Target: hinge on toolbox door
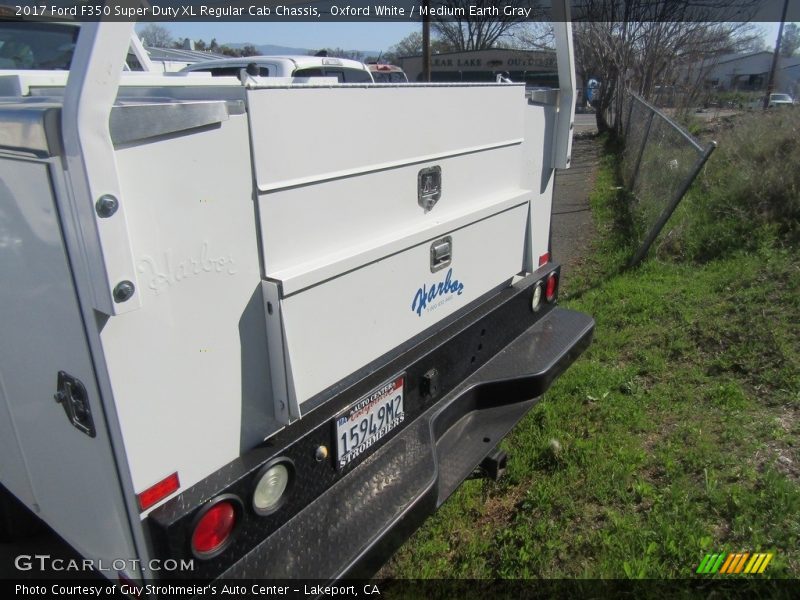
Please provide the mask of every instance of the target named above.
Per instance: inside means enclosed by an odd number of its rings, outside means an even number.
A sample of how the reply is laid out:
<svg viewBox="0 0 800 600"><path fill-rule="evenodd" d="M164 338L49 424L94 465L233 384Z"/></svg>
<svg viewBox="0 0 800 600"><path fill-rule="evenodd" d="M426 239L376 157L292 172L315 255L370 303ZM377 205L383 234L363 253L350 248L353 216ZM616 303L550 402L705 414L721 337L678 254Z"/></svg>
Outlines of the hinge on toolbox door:
<svg viewBox="0 0 800 600"><path fill-rule="evenodd" d="M302 416L291 381L291 364L288 357L281 306L281 292L277 282L270 280L262 280L262 289L266 315L267 343L269 362L270 378L272 387L275 419L282 424L288 425Z"/></svg>
<svg viewBox="0 0 800 600"><path fill-rule="evenodd" d="M63 371L58 372L57 392L54 396L57 403L61 404L72 425L90 437L94 438L96 433L85 387L78 379Z"/></svg>

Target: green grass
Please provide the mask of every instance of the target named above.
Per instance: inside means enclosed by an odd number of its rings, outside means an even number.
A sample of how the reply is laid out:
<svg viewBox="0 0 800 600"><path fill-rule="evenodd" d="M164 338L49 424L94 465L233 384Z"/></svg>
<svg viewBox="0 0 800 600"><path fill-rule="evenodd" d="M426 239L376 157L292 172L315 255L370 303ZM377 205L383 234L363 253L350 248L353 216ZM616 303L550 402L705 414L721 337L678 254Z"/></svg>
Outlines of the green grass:
<svg viewBox="0 0 800 600"><path fill-rule="evenodd" d="M766 574L773 577L800 577L800 452L800 263L797 252L772 244L698 264L652 260L638 270L614 275L629 255L623 192L615 188L615 159L607 157L599 172L592 204L599 234L591 259L571 276L572 286L561 304L593 315L597 324L593 345L561 378L503 443L510 457L506 479L500 482L467 481L397 554L380 575L401 578L564 578L581 577L674 578L691 576L705 553L733 551L769 551L777 553Z"/></svg>
<svg viewBox="0 0 800 600"><path fill-rule="evenodd" d="M800 110L791 107L786 109L757 110L709 125L703 137L718 141L718 147L678 209L654 249L661 257L678 256L688 260L699 261L727 256L738 250L756 251L760 246L780 244L796 247L800 244L800 154Z"/></svg>

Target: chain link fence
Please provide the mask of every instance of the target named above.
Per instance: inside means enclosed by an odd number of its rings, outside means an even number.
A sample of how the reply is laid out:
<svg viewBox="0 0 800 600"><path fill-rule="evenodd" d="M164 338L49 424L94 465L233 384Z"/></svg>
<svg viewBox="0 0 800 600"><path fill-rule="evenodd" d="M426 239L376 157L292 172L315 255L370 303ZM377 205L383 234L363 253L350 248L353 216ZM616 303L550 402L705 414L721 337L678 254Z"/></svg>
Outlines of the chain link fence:
<svg viewBox="0 0 800 600"><path fill-rule="evenodd" d="M626 91L620 108L621 126L625 141L625 148L621 166L623 183L634 199L631 208L632 228L639 248L629 262L629 266L635 266L641 262L716 146L714 141L704 147L675 121L637 95Z"/></svg>

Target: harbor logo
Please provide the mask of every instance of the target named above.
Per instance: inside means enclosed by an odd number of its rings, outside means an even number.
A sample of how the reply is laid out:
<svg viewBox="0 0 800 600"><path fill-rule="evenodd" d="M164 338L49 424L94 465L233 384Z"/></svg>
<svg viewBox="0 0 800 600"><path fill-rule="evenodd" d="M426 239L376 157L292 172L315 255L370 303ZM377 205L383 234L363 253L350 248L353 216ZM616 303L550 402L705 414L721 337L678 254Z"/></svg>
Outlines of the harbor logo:
<svg viewBox="0 0 800 600"><path fill-rule="evenodd" d="M452 277L453 270L450 267L442 281L432 283L429 287L425 283L417 290L412 302L411 309L421 316L423 310L432 310L456 296L462 294L465 285Z"/></svg>

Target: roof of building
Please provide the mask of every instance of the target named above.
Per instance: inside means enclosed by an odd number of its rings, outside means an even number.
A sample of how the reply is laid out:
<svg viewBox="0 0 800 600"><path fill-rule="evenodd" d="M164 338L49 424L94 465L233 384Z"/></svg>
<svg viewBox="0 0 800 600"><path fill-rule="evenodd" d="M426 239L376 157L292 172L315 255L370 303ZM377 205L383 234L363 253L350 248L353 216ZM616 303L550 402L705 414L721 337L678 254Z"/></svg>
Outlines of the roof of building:
<svg viewBox="0 0 800 600"><path fill-rule="evenodd" d="M531 50L527 49L505 48L485 48L487 49L473 50L467 50L443 52L432 52L431 57L461 54L475 54L487 52L504 52L516 54L555 54L555 50L546 48L542 49L535 49ZM405 55L398 57L402 59L421 58L423 54L416 54L412 55Z"/></svg>
<svg viewBox="0 0 800 600"><path fill-rule="evenodd" d="M705 59L710 62L714 62L714 64L718 65L733 61L746 59L761 54L766 54L770 56L772 55L772 51L763 50L749 53L735 53L722 55L718 57L710 59Z"/></svg>
<svg viewBox="0 0 800 600"><path fill-rule="evenodd" d="M735 54L727 54L705 59L695 63L688 68L695 69L716 68L726 64L744 60L757 56L762 55L770 62L773 54L773 51L764 50L756 52ZM791 68L800 64L800 57L780 57L778 68L781 69ZM766 66L766 70L757 72L755 71L750 74L758 75L768 71L771 62L761 63ZM745 73L739 73L740 76Z"/></svg>
<svg viewBox="0 0 800 600"><path fill-rule="evenodd" d="M782 60L780 68L784 69L796 67L800 65L800 57L789 57Z"/></svg>

